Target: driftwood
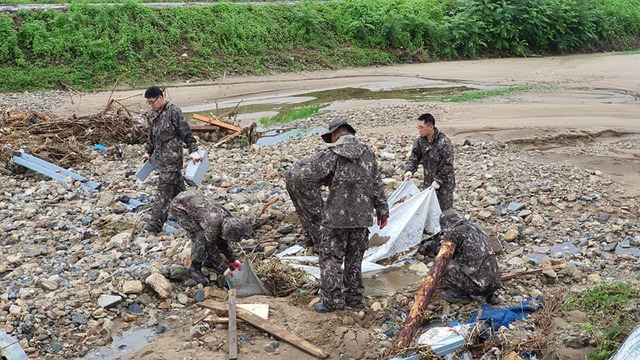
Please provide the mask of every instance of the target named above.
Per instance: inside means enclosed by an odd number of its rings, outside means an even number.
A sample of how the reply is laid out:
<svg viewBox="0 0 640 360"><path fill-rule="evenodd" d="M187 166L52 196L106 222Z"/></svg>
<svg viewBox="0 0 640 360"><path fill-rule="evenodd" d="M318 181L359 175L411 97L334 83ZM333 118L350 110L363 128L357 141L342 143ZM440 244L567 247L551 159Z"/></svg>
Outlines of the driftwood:
<svg viewBox="0 0 640 360"><path fill-rule="evenodd" d="M196 120L207 123L211 125L217 126L224 129L232 131L235 133L243 131L241 127L221 121L216 118L204 116L199 114L193 114L193 119Z"/></svg>
<svg viewBox="0 0 640 360"><path fill-rule="evenodd" d="M566 264L559 264L553 266L535 269L518 273L513 273L505 274L501 275L501 280L503 281L508 280L526 275L542 272L548 270L553 270L562 268L566 267Z"/></svg>
<svg viewBox="0 0 640 360"><path fill-rule="evenodd" d="M241 135L243 135L244 131L242 130L240 131L230 135L225 136L225 137L215 144L213 145L214 149L216 147L218 147L227 142Z"/></svg>
<svg viewBox="0 0 640 360"><path fill-rule="evenodd" d="M441 246L439 251L427 275L423 281L421 288L415 299L413 306L407 318L398 334L394 346L396 349L405 348L409 346L418 329L422 323L424 314L435 292L437 287L442 280L446 266L453 256L455 249L455 244L450 241L444 241Z"/></svg>
<svg viewBox="0 0 640 360"><path fill-rule="evenodd" d="M237 308L237 317L244 320L259 329L269 333L278 338L296 347L301 350L318 358L323 359L327 358L329 355L321 349L294 333L276 324L262 318L248 311L241 308ZM219 311L226 311L227 309L224 303L219 302L212 300L205 300L205 301L198 303L198 305L211 309Z"/></svg>

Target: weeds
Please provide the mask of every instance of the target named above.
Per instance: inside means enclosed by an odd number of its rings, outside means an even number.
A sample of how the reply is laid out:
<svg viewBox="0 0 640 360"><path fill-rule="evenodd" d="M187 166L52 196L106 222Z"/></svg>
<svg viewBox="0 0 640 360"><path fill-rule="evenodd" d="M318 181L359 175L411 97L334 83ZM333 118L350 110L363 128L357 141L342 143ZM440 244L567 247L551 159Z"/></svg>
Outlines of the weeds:
<svg viewBox="0 0 640 360"><path fill-rule="evenodd" d="M636 310L628 310L627 306L640 297L640 289L623 282L613 282L600 284L577 295L570 296L566 299L563 307L565 311L577 309L586 313L589 323L583 324L583 330L593 333L599 345L588 357L589 360L601 360L608 359L615 351L640 319L640 312Z"/></svg>
<svg viewBox="0 0 640 360"><path fill-rule="evenodd" d="M304 119L318 114L321 107L320 103L314 103L307 106L291 108L281 112L277 115L272 117L264 117L260 119L259 123L263 126L270 126L276 124L287 123L292 122L299 119Z"/></svg>
<svg viewBox="0 0 640 360"><path fill-rule="evenodd" d="M466 102L475 101L498 96L503 96L515 93L520 93L530 91L536 88L532 86L513 86L508 88L487 90L469 91L449 96L444 96L433 99L424 99L429 101L444 102Z"/></svg>

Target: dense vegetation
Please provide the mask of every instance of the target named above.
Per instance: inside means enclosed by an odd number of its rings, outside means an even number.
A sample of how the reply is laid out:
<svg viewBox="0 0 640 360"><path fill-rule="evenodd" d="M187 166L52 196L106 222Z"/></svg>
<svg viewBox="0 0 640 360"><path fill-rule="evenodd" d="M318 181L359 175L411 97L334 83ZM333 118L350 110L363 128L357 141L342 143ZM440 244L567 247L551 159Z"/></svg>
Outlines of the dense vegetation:
<svg viewBox="0 0 640 360"><path fill-rule="evenodd" d="M79 90L110 87L119 79L121 86L142 85L179 79L209 79L231 74L308 69L485 57L525 56L638 48L640 36L640 0L341 0L343 1L251 4L231 3L215 3L201 7L151 7L132 1L99 6L76 2L63 11L22 11L0 15L0 91L6 92L70 86Z"/></svg>

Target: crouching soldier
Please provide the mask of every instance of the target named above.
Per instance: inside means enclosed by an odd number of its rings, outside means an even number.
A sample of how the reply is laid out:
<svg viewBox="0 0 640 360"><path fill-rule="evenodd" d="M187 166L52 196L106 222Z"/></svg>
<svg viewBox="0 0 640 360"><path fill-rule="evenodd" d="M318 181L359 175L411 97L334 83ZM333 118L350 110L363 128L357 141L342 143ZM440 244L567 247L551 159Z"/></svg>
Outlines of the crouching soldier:
<svg viewBox="0 0 640 360"><path fill-rule="evenodd" d="M178 194L171 203L169 211L177 219L179 223L187 232L192 242L191 251L191 265L187 272L199 283L205 285L209 285L209 279L203 275L202 270L203 266L211 269L217 273L219 278L223 275L232 275L232 271L241 268L240 262L235 257L229 245L230 242L238 242L244 237L251 236L251 227L250 222L234 217L228 210L207 200L202 192L195 190L190 190ZM225 262L221 255L224 255Z"/></svg>
<svg viewBox="0 0 640 360"><path fill-rule="evenodd" d="M485 301L490 304L497 305L500 301L496 291L500 288L501 284L500 274L494 250L487 235L479 226L470 222L456 212L451 209L441 213L440 222L442 233L438 238L455 243L455 251L452 259L447 266L443 281L444 291L440 294L446 301L466 304L474 300ZM419 250L422 255L435 256L439 247L439 239L423 244Z"/></svg>

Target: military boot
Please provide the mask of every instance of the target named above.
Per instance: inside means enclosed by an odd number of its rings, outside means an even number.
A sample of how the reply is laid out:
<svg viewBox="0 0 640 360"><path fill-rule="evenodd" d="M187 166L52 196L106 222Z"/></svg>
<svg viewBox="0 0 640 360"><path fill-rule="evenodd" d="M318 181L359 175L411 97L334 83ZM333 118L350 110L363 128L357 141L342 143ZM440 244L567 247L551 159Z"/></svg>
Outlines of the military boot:
<svg viewBox="0 0 640 360"><path fill-rule="evenodd" d="M203 275L201 268L202 270L202 263L192 263L188 270L189 275L197 282L205 286L208 286L210 282L208 278Z"/></svg>

